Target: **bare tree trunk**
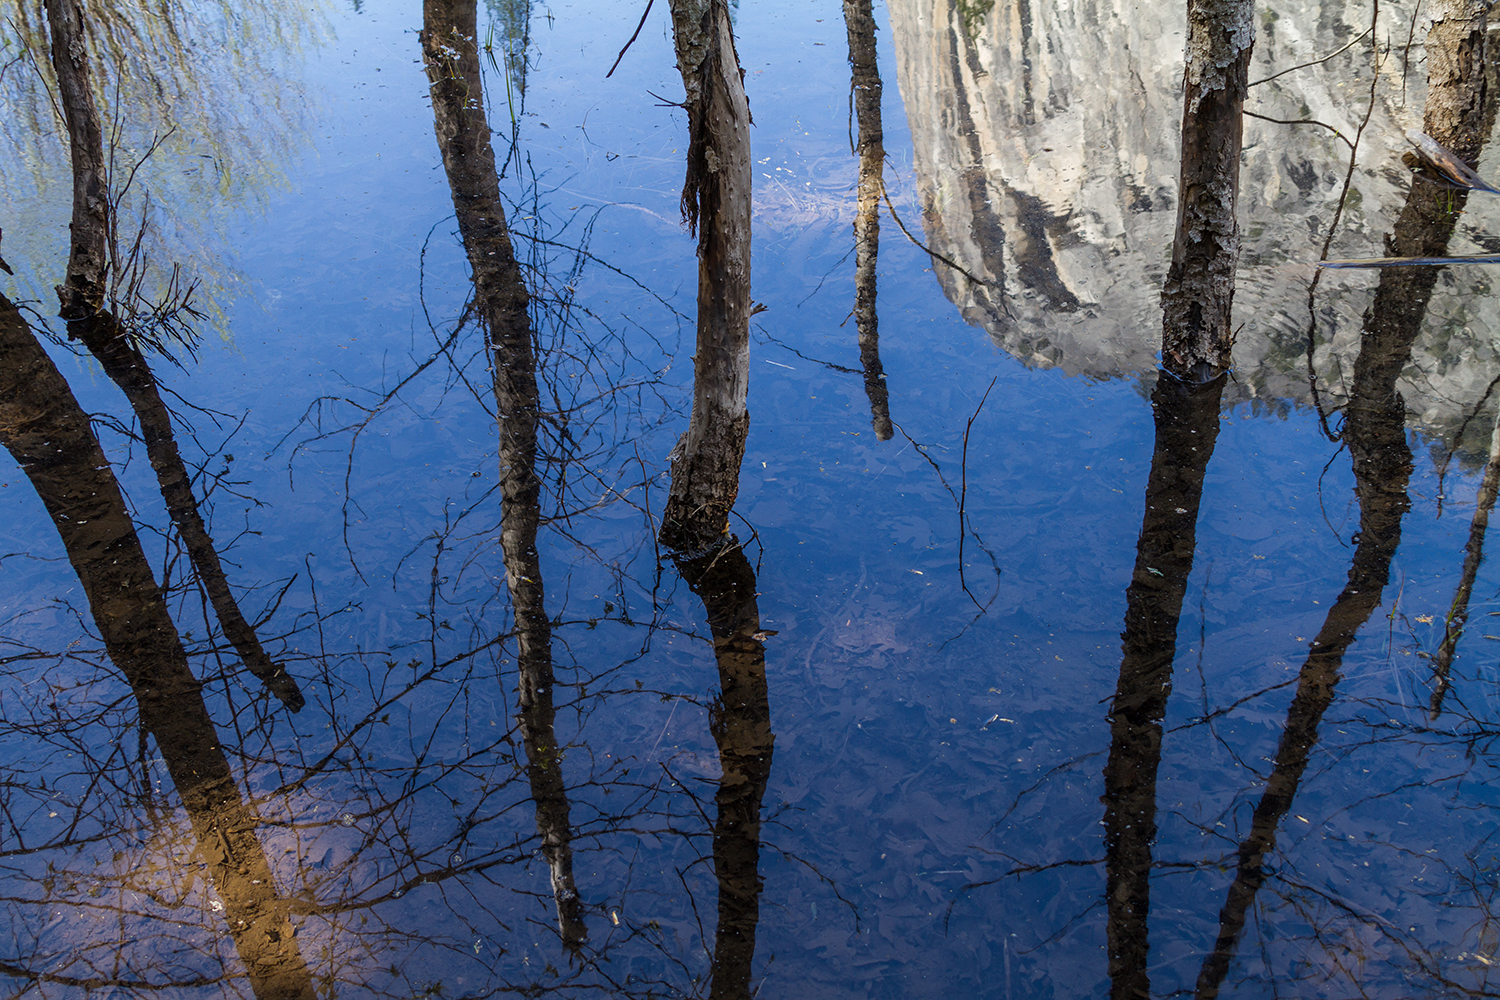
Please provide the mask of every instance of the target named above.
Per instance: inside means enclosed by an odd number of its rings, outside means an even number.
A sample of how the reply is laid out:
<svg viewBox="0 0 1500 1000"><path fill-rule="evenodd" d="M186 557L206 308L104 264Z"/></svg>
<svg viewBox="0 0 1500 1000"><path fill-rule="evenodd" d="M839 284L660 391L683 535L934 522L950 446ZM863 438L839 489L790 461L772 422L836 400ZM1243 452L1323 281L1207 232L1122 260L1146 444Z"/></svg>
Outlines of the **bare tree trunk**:
<svg viewBox="0 0 1500 1000"><path fill-rule="evenodd" d="M671 488L660 534L663 545L685 553L703 552L717 545L728 529L728 515L734 504L750 421L746 401L748 387L751 247L751 194L750 117L725 0L671 0L678 65L684 82L690 131L687 172L682 198L683 217L699 234L699 292L693 404L689 427L671 454Z"/></svg>
<svg viewBox="0 0 1500 1000"><path fill-rule="evenodd" d="M1379 604L1410 504L1407 489L1413 461L1406 438L1405 404L1396 386L1424 322L1438 270L1432 266L1383 269L1373 303L1365 315L1360 351L1355 363L1344 438L1350 449L1360 510L1359 540L1344 588L1311 645L1265 789L1253 815L1250 832L1239 846L1236 873L1220 915L1217 939L1200 970L1195 993L1198 1000L1217 998L1234 956L1256 895L1268 876L1263 862L1275 850L1278 826L1289 811L1317 739L1320 722L1333 699L1345 652ZM1483 18L1445 17L1441 10L1428 40L1430 87L1423 130L1465 158L1475 159L1494 121L1493 107L1486 99ZM1390 256L1444 256L1466 200L1466 192L1451 192L1415 179L1386 248ZM1465 78L1452 73L1455 65L1464 67Z"/></svg>
<svg viewBox="0 0 1500 1000"><path fill-rule="evenodd" d="M257 817L243 801L177 632L142 549L116 481L86 415L11 301L0 295L0 439L25 472L51 515L87 597L91 612L110 658L125 676L139 705L142 726L154 739L187 812L254 994L261 1000L313 1000L315 995L309 971L296 943L287 901L277 896L273 874L256 833Z"/></svg>
<svg viewBox="0 0 1500 1000"><path fill-rule="evenodd" d="M772 765L774 738L771 728L764 646L758 636L760 628L754 571L736 539L732 537L712 553L676 563L681 574L705 604L719 672L720 694L711 709L711 729L719 751L721 767L713 841L714 870L718 886L718 916L712 960L711 1000L749 1000L762 884L758 869L761 806Z"/></svg>
<svg viewBox="0 0 1500 1000"><path fill-rule="evenodd" d="M1232 306L1240 241L1236 216L1242 136L1243 106L1247 91L1249 65L1254 39L1253 0L1189 0L1178 217L1171 264L1164 288L1163 362L1167 370L1185 381L1208 381L1230 368L1233 339Z"/></svg>
<svg viewBox="0 0 1500 1000"><path fill-rule="evenodd" d="M876 306L878 253L880 232L879 211L883 190L883 166L882 83L879 73L875 35L876 27L870 0L843 0L852 76L853 100L858 126L859 175L855 224L856 300L854 309L866 393L871 405L872 425L879 441L890 440L894 434L889 409L889 394L879 353L878 316Z"/></svg>
<svg viewBox="0 0 1500 1000"><path fill-rule="evenodd" d="M79 0L47 0L53 60L68 129L72 160L74 199L71 226L71 252L66 281L57 288L63 318L67 320L69 335L83 343L125 395L140 422L143 439L166 506L229 641L252 674L295 713L303 707L306 699L283 665L271 660L236 602L194 497L191 479L175 442L171 419L148 363L105 304L113 226L100 119L90 84L89 58Z"/></svg>
<svg viewBox="0 0 1500 1000"><path fill-rule="evenodd" d="M1434 657L1430 717L1435 720L1441 712L1443 702L1451 683L1451 669L1468 617L1473 588L1483 557L1483 547L1490 515L1500 492L1500 412L1498 412L1492 433L1489 456L1476 497L1476 508L1464 550L1465 557L1460 580L1445 621L1444 636Z"/></svg>
<svg viewBox="0 0 1500 1000"><path fill-rule="evenodd" d="M537 537L540 521L541 480L536 471L539 400L526 288L509 236L484 103L477 40L476 0L426 0L421 41L431 92L436 133L461 234L470 261L477 309L489 333L498 419L502 514L501 542L515 619L520 697L520 720L542 851L549 866L559 932L566 946L576 947L587 935L573 873L570 813L555 730L551 620L547 614Z"/></svg>
<svg viewBox="0 0 1500 1000"><path fill-rule="evenodd" d="M1181 609L1195 554L1196 526L1206 471L1219 431L1219 409L1225 378L1198 386L1162 373L1153 392L1156 437L1133 578L1128 590L1121 669L1110 713L1111 749L1104 771L1107 931L1111 997L1123 1000L1149 997L1148 940L1152 848L1156 835L1156 782L1161 757L1162 725L1170 693Z"/></svg>

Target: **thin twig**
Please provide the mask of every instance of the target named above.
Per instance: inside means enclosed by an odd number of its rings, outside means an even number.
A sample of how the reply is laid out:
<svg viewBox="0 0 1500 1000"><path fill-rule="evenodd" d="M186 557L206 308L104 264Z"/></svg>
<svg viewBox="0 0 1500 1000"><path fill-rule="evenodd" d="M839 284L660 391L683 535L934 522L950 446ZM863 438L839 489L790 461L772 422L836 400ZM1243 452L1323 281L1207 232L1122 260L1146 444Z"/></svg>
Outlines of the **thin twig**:
<svg viewBox="0 0 1500 1000"><path fill-rule="evenodd" d="M962 588L980 610L984 610L967 586L964 571L964 545L967 532L965 526L965 516L967 485L967 455L970 433L972 426L998 379L997 375L991 382L975 410L968 420L962 442L961 463L961 485L958 510L960 526L960 534L958 550L958 566Z"/></svg>
<svg viewBox="0 0 1500 1000"><path fill-rule="evenodd" d="M1352 47L1374 29L1368 28L1344 46L1326 56L1316 60L1288 68L1272 75L1250 83L1247 87L1253 87L1268 82L1295 71L1321 64L1328 61Z"/></svg>
<svg viewBox="0 0 1500 1000"><path fill-rule="evenodd" d="M1347 145L1353 151L1353 143L1340 132L1336 127L1315 119L1278 119L1245 110L1244 115L1274 123L1291 125L1302 124L1317 125L1326 128Z"/></svg>
<svg viewBox="0 0 1500 1000"><path fill-rule="evenodd" d="M628 50L638 37L654 4L654 0L648 0L645 10L635 31L625 45L620 51L614 63L606 75L606 80L611 76L622 60Z"/></svg>

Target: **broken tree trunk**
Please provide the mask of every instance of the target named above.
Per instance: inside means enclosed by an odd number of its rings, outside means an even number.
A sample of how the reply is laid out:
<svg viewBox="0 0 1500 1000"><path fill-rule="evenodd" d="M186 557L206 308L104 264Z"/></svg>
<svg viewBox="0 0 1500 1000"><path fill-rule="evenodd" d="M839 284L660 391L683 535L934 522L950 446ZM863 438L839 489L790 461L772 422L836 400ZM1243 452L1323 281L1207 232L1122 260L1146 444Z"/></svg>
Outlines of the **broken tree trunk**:
<svg viewBox="0 0 1500 1000"><path fill-rule="evenodd" d="M1231 318L1239 244L1236 212L1242 139L1243 108L1248 86L1248 70L1254 39L1253 0L1189 0L1178 214L1172 261L1164 287L1163 363L1167 370L1184 381L1206 382L1230 368L1233 337Z"/></svg>
<svg viewBox="0 0 1500 1000"><path fill-rule="evenodd" d="M461 235L471 265L476 310L489 334L498 424L501 494L501 543L515 620L521 727L542 852L549 867L559 933L565 945L576 949L587 936L573 870L570 812L555 729L551 621L546 612L542 570L537 541L540 519L541 480L536 470L539 398L526 288L509 234L484 104L477 40L476 0L426 0L421 44L430 86L436 134Z"/></svg>
<svg viewBox="0 0 1500 1000"><path fill-rule="evenodd" d="M693 405L689 427L671 454L671 488L660 534L664 546L685 553L704 552L718 543L727 531L728 515L735 502L749 424L746 402L748 384L751 251L751 196L750 117L725 0L671 0L678 65L685 85L690 135L682 207L684 218L698 234L699 286Z"/></svg>

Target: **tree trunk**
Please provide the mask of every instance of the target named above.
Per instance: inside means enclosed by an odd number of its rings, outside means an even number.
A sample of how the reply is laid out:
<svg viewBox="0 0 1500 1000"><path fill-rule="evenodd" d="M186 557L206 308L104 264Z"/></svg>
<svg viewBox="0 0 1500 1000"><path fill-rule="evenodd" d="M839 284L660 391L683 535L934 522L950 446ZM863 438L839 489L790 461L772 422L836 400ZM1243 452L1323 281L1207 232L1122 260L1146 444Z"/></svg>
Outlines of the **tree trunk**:
<svg viewBox="0 0 1500 1000"><path fill-rule="evenodd" d="M256 835L257 817L243 802L187 657L138 539L115 478L88 420L67 384L8 299L0 295L0 440L20 465L50 513L81 584L109 656L128 681L139 706L142 727L151 734L184 805L255 996L261 1000L314 1000L311 976L296 943L286 901L277 896L272 870Z"/></svg>
<svg viewBox="0 0 1500 1000"><path fill-rule="evenodd" d="M1178 217L1171 264L1164 288L1163 363L1167 370L1184 381L1206 382L1230 368L1233 337L1232 308L1239 243L1236 211L1242 138L1243 106L1247 91L1249 64L1254 41L1253 0L1189 0Z"/></svg>
<svg viewBox="0 0 1500 1000"><path fill-rule="evenodd" d="M690 137L682 205L685 220L699 235L699 291L693 403L689 427L671 454L671 488L660 535L667 548L689 554L706 551L718 544L728 529L728 515L735 502L749 424L746 400L748 389L751 244L751 196L750 117L725 0L671 0L679 69L685 85Z"/></svg>
<svg viewBox="0 0 1500 1000"><path fill-rule="evenodd" d="M858 130L859 175L855 223L856 299L854 310L866 393L871 405L872 425L879 441L890 440L894 434L889 409L888 390L879 353L878 315L876 307L878 251L880 230L879 209L883 191L883 168L882 83L879 73L875 36L876 26L869 0L843 0L852 75L852 91Z"/></svg>
<svg viewBox="0 0 1500 1000"><path fill-rule="evenodd" d="M1205 474L1217 438L1224 377L1203 385L1183 382L1163 372L1152 395L1156 436L1133 578L1128 590L1121 669L1110 713L1111 749L1104 771L1107 932L1111 996L1117 1000L1149 998L1148 951L1149 884L1156 831L1156 782L1161 757L1162 725L1172 687L1177 632L1186 585L1193 568L1197 522Z"/></svg>
<svg viewBox="0 0 1500 1000"><path fill-rule="evenodd" d="M555 729L551 622L547 614L537 537L540 523L541 480L536 471L539 400L526 289L508 232L484 104L477 40L476 0L426 0L421 44L431 91L435 129L462 238L471 264L477 310L488 332L498 419L502 520L501 543L515 620L520 698L519 716L542 851L549 866L559 934L567 947L576 947L587 935L573 873L570 812Z"/></svg>
<svg viewBox="0 0 1500 1000"><path fill-rule="evenodd" d="M713 837L713 861L718 890L718 916L712 960L711 1000L749 1000L762 885L758 872L760 811L772 764L774 737L771 728L764 646L761 641L754 571L736 539L731 537L711 554L677 561L679 572L705 604L719 675L721 691L710 712L712 734L719 749L721 776L716 796L717 815Z"/></svg>
<svg viewBox="0 0 1500 1000"><path fill-rule="evenodd" d="M175 442L171 419L148 363L105 304L113 224L100 119L90 84L89 60L80 4L75 0L47 0L53 59L70 140L74 195L69 266L65 283L57 288L63 318L68 320L68 335L82 342L126 396L137 417L164 502L229 641L252 674L295 713L304 706L304 694L282 665L271 660L236 602L194 497L191 479Z"/></svg>

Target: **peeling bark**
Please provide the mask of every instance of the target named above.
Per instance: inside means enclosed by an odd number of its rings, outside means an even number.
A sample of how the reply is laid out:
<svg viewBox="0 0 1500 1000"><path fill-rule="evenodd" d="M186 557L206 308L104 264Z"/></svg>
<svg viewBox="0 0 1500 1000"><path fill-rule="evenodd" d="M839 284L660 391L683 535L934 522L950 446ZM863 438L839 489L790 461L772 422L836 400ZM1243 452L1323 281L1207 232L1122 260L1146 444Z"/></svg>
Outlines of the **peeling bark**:
<svg viewBox="0 0 1500 1000"><path fill-rule="evenodd" d="M566 946L576 948L587 936L573 871L570 813L555 725L551 621L547 615L537 536L540 523L541 481L536 469L539 400L526 287L509 235L484 105L477 41L476 0L426 0L421 44L431 91L435 130L461 235L470 262L477 310L488 332L498 419L502 518L501 543L515 620L521 727L541 849L549 867L559 933Z"/></svg>
<svg viewBox="0 0 1500 1000"><path fill-rule="evenodd" d="M866 395L871 405L872 426L879 441L893 438L893 427L889 410L889 395L879 351L878 315L876 306L878 253L880 232L879 211L883 188L884 153L882 115L882 83L879 73L875 34L876 26L869 0L843 0L852 75L852 91L858 130L859 173L856 216L854 221L856 302L854 309Z"/></svg>
<svg viewBox="0 0 1500 1000"><path fill-rule="evenodd" d="M1178 214L1172 261L1164 287L1163 366L1183 381L1207 382L1230 368L1233 342L1232 310L1239 245L1237 211L1244 103L1248 87L1248 69L1254 40L1252 0L1189 0Z"/></svg>
<svg viewBox="0 0 1500 1000"><path fill-rule="evenodd" d="M728 515L735 502L749 424L746 402L749 372L751 192L750 117L725 0L671 0L678 63L686 91L690 136L682 204L685 221L698 232L699 286L693 405L689 427L671 454L671 488L660 534L664 546L685 553L703 552L718 544L728 530Z"/></svg>
<svg viewBox="0 0 1500 1000"><path fill-rule="evenodd" d="M80 581L110 659L124 675L138 703L142 727L151 734L184 805L252 990L259 1000L314 1000L310 973L295 941L288 902L277 895L272 869L255 832L259 819L243 801L177 632L145 556L115 478L89 422L67 384L11 302L0 295L0 439L22 468L49 512Z"/></svg>

